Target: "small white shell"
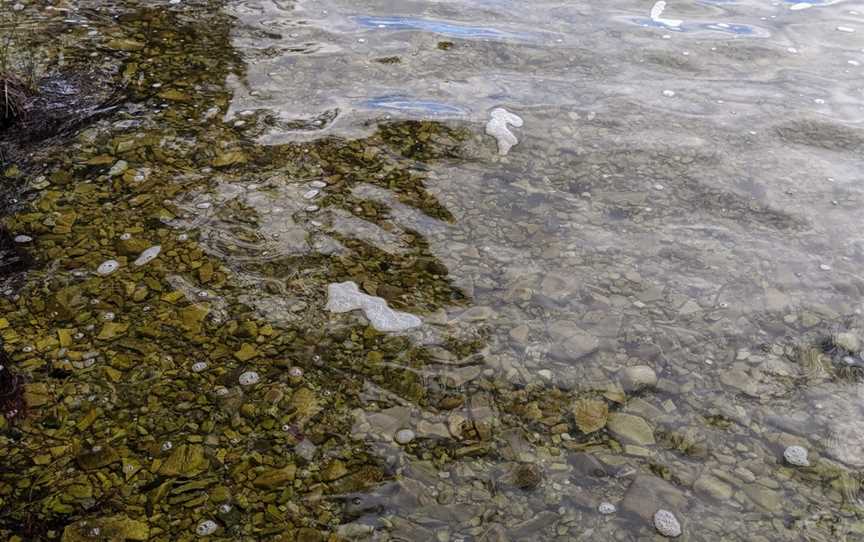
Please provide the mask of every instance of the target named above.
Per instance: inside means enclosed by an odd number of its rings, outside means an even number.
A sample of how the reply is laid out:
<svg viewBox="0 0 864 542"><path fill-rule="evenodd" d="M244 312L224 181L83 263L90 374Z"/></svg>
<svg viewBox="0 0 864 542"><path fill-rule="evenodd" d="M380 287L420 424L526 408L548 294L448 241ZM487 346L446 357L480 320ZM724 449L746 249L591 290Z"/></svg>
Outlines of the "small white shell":
<svg viewBox="0 0 864 542"><path fill-rule="evenodd" d="M319 180L309 182L309 186L312 188L318 189L323 188L327 186L327 183Z"/></svg>
<svg viewBox="0 0 864 542"><path fill-rule="evenodd" d="M196 528L196 533L200 536L208 536L212 534L218 530L218 524L211 520L205 520L200 522Z"/></svg>
<svg viewBox="0 0 864 542"><path fill-rule="evenodd" d="M257 372L253 371L248 371L243 373L239 377L239 383L244 386L250 386L256 384L261 380Z"/></svg>
<svg viewBox="0 0 864 542"><path fill-rule="evenodd" d="M32 241L32 237L25 235L18 235L14 237L14 241L17 243L27 243Z"/></svg>
<svg viewBox="0 0 864 542"><path fill-rule="evenodd" d="M119 267L119 263L115 260L109 259L100 264L97 269L96 273L102 276L106 276L116 271Z"/></svg>
<svg viewBox="0 0 864 542"><path fill-rule="evenodd" d="M202 371L206 370L208 366L207 362L201 361L195 363L191 366L191 370L196 373L202 372Z"/></svg>
<svg viewBox="0 0 864 542"><path fill-rule="evenodd" d="M133 263L136 266L141 266L145 265L156 258L161 251L161 245L155 245L143 251L139 256Z"/></svg>

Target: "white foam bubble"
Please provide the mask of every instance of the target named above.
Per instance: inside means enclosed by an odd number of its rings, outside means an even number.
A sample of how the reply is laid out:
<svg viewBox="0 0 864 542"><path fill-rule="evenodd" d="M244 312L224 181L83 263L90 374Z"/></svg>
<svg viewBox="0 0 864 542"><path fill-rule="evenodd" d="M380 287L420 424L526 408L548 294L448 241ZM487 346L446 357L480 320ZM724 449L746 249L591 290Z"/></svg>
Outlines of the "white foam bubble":
<svg viewBox="0 0 864 542"><path fill-rule="evenodd" d="M490 112L491 118L486 127L486 134L496 138L499 152L500 155L506 155L512 147L518 144L518 140L514 134L510 131L507 125L510 124L520 128L523 124L523 119L503 108L496 108Z"/></svg>
<svg viewBox="0 0 864 542"><path fill-rule="evenodd" d="M650 11L650 18L655 22L671 27L679 27L683 22L682 20L662 18L662 14L666 7L666 2L663 0L658 0L652 7Z"/></svg>
<svg viewBox="0 0 864 542"><path fill-rule="evenodd" d="M362 310L373 327L379 331L392 332L403 331L422 325L422 320L413 314L392 310L383 298L370 296L361 292L357 284L351 281L341 283L333 283L328 286L328 300L326 309L334 313L343 313L355 310Z"/></svg>

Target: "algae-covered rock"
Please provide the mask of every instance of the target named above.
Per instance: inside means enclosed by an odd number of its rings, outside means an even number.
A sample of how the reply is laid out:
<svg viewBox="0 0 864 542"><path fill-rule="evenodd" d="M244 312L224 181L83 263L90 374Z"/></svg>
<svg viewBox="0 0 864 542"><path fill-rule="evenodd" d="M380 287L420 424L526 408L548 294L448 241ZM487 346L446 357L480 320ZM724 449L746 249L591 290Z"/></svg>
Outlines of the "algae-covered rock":
<svg viewBox="0 0 864 542"><path fill-rule="evenodd" d="M294 411L294 415L298 424L301 426L321 411L322 407L316 394L311 389L303 387L295 391L291 399L290 404Z"/></svg>
<svg viewBox="0 0 864 542"><path fill-rule="evenodd" d="M650 425L641 417L629 414L621 413L613 413L609 418L607 426L611 433L625 442L640 445L651 445L655 444L654 432Z"/></svg>
<svg viewBox="0 0 864 542"><path fill-rule="evenodd" d="M193 444L185 444L179 446L173 450L170 456L163 462L159 468L159 474L166 476L177 476L190 477L195 476L207 470L209 463L204 454L204 449L201 445Z"/></svg>
<svg viewBox="0 0 864 542"><path fill-rule="evenodd" d="M212 163L213 166L219 168L226 167L238 164L244 164L247 160L246 155L241 151L234 150L222 153L216 156Z"/></svg>
<svg viewBox="0 0 864 542"><path fill-rule="evenodd" d="M577 427L584 433L589 433L597 431L606 426L608 418L608 407L605 401L594 399L581 399L574 402L572 410Z"/></svg>
<svg viewBox="0 0 864 542"><path fill-rule="evenodd" d="M95 540L126 541L147 541L150 537L150 529L148 524L143 521L134 520L124 515L119 515L94 520L90 519L81 520L65 527L62 537L62 542L91 542Z"/></svg>
<svg viewBox="0 0 864 542"><path fill-rule="evenodd" d="M113 448L109 446L97 446L90 450L79 455L76 459L79 466L85 470L92 470L104 467L108 465L112 464L121 460L120 454Z"/></svg>
<svg viewBox="0 0 864 542"><path fill-rule="evenodd" d="M253 485L260 488L267 489L273 489L281 487L293 481L296 475L296 465L290 464L282 468L276 469L269 469L264 471L253 480Z"/></svg>

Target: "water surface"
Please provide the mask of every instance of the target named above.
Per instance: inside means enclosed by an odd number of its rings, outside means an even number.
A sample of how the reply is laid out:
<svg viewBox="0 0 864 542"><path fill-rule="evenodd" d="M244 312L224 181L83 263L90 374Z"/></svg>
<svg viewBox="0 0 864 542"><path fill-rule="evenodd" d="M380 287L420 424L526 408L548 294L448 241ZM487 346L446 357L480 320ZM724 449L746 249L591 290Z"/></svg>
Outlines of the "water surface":
<svg viewBox="0 0 864 542"><path fill-rule="evenodd" d="M864 536L861 500L864 247L860 226L864 157L864 7L853 2L813 2L805 10L791 2L668 2L661 18L650 17L652 3L459 0L434 2L318 0L95 4L81 0L64 12L27 5L20 16L34 27L61 29L61 45L34 42L49 55L93 60L130 86L124 109L84 129L67 148L47 148L40 173L52 184L25 192L21 211L5 220L13 232L33 236L31 251L42 263L5 301L4 348L33 384L29 417L6 428L1 446L13 457L0 479L0 532L24 534L26 520L51 521L46 540L113 527L122 515L157 540L191 540L204 520L216 522L215 540L324 540L330 533L357 540L638 540L659 538L651 519L659 508L675 513L686 540L855 540ZM398 334L377 332L359 310L337 315L326 310L328 285L348 281L423 323ZM497 106L521 116L517 145L502 156L484 127ZM789 465L783 450L794 445L806 447L810 466ZM140 268L131 264L142 250L160 244L160 257ZM120 270L103 278L92 272L109 257L120 261ZM254 386L239 383L250 370L261 379Z"/></svg>

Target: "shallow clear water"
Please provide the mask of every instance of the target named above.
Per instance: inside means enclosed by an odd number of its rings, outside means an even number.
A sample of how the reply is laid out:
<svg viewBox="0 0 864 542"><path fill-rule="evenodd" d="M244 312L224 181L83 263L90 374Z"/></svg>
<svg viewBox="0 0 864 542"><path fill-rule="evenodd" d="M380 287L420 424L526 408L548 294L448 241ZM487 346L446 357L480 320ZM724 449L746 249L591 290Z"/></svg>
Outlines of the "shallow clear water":
<svg viewBox="0 0 864 542"><path fill-rule="evenodd" d="M89 27L73 29L73 50L98 57L106 48L133 56L103 56L139 93L121 111L84 130L66 160L76 196L32 192L26 207L8 220L11 230L35 237L32 253L43 262L5 309L16 336L3 338L31 380L64 392L75 453L107 441L148 467L120 481L117 461L81 470L115 476L113 510L149 525L152 540L189 539L201 520L215 519L223 539L318 540L327 533L369 540L623 540L659 538L651 519L658 508L673 511L687 540L855 540L864 537L860 490L863 438L864 242L860 229L864 153L864 5L851 2L670 2L652 18L651 2L325 1L191 2L157 8L125 3L79 11ZM336 314L326 310L328 285L346 281L423 320L421 326L387 334L376 331L359 310ZM78 325L117 374L28 362L21 348ZM27 295L50 297L79 283L89 318L26 305ZM503 156L485 129L494 108L506 108L524 121L510 129L519 142ZM202 447L208 465L177 472L164 468L164 441ZM177 491L188 479L202 482L181 510L135 494L167 483ZM60 526L110 515L77 498L63 498L71 509L41 507ZM156 260L139 270L130 264L139 253L117 241L124 230L163 248ZM62 217L65 208L79 213L71 237L43 227L46 212ZM130 252L118 272L98 280L81 276L118 252ZM92 435L81 424L102 393L108 418ZM0 486L6 509L24 501L13 471ZM793 444L807 448L809 466L790 465L783 452ZM298 469L288 482L255 478L287 464ZM38 452L51 440L35 430L17 441ZM45 359L70 359L63 340L42 347ZM124 328L85 327L108 310ZM109 42L127 34L148 44L142 49ZM254 369L262 380L253 386L239 384L240 373ZM106 174L120 157L129 173ZM49 162L63 164L62 151L48 149ZM50 403L25 423L39 425ZM217 511L225 501L237 508L235 516ZM598 513L604 501L616 505L613 514Z"/></svg>

